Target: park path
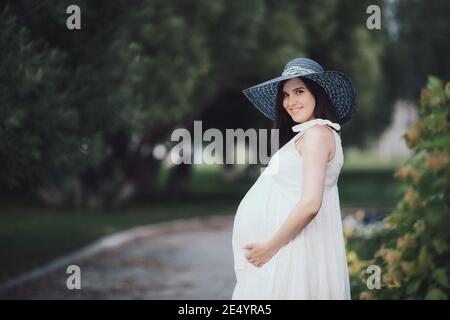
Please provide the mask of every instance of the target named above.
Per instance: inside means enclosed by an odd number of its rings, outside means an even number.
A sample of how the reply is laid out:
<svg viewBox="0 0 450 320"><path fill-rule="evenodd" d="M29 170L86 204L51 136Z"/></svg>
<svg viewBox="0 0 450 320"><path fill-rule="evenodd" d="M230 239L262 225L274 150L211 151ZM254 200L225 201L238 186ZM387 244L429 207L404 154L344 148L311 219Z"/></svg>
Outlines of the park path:
<svg viewBox="0 0 450 320"><path fill-rule="evenodd" d="M120 235L120 241L113 241L115 245L100 245L101 249L90 255L76 254L62 265L51 271L2 290L0 298L5 299L174 299L230 299L235 283L231 238L233 215L175 221L135 228ZM69 290L66 285L67 277L66 269L69 264L79 265L81 272L81 289ZM87 247L84 251L94 252ZM109 241L98 241L103 244ZM98 243L95 247L100 248Z"/></svg>
<svg viewBox="0 0 450 320"><path fill-rule="evenodd" d="M0 284L0 299L140 299L157 300L162 299L203 300L230 299L235 283L231 240L234 215L227 215L174 221L138 227L108 236L79 251L59 259L43 267L15 279L8 285ZM359 221L355 218L354 209L347 209L344 215L343 225L358 231L361 235L370 237L372 233L383 228L383 223L376 218L381 211L377 209L366 210L365 219ZM67 266L77 264L81 270L81 289L69 290L66 285L67 279L70 275L66 273Z"/></svg>

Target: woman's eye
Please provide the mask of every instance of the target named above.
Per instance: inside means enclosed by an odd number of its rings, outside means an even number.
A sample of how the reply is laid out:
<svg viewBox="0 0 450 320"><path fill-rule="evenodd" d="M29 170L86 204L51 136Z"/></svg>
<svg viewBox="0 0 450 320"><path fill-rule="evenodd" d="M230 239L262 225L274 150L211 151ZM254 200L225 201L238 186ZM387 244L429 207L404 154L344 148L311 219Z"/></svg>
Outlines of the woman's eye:
<svg viewBox="0 0 450 320"><path fill-rule="evenodd" d="M298 90L297 89L296 94L299 94L303 92L303 90Z"/></svg>

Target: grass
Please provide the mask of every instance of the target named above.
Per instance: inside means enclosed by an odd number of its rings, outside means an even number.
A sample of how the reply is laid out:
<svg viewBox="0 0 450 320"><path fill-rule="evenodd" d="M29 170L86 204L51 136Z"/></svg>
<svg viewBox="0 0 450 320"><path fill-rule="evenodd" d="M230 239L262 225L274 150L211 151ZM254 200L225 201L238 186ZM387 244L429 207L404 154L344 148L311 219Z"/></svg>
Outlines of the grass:
<svg viewBox="0 0 450 320"><path fill-rule="evenodd" d="M398 157L391 159L386 159L380 156L379 152L373 147L369 149L365 149L363 150L351 147L345 149L344 154L345 160L343 170L366 170L381 169L392 170L404 162L408 157Z"/></svg>
<svg viewBox="0 0 450 320"><path fill-rule="evenodd" d="M346 207L394 207L401 196L401 190L394 176L394 168L382 166L381 167L363 168L344 168L339 176L338 184L341 206ZM220 174L213 171L203 171L199 170L192 178L189 185L189 190L200 198L205 197L210 198L215 197L237 201L243 196L256 180L257 177L247 177L234 181L227 181L221 178Z"/></svg>
<svg viewBox="0 0 450 320"><path fill-rule="evenodd" d="M372 169L343 170L340 175L338 182L339 193L341 205L345 207L393 207L397 203L401 196L401 188L398 184L394 176L394 170L387 168L376 168Z"/></svg>

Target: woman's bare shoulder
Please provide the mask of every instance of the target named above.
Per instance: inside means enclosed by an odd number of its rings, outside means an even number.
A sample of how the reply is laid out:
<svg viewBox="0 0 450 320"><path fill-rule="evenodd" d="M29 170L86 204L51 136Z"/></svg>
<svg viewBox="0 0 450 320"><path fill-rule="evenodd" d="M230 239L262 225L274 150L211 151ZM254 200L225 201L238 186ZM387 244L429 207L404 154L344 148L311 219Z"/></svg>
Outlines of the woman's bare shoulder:
<svg viewBox="0 0 450 320"><path fill-rule="evenodd" d="M306 144L313 146L320 146L325 147L331 152L334 147L334 136L330 129L324 125L316 124L307 129L295 143L295 147L300 154L302 154L303 146Z"/></svg>

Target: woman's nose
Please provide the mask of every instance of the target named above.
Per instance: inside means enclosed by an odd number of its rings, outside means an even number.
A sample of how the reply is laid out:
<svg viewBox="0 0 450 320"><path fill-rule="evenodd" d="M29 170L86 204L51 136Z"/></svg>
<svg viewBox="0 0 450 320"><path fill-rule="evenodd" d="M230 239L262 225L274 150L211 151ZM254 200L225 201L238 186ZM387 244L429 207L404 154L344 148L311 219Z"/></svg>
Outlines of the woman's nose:
<svg viewBox="0 0 450 320"><path fill-rule="evenodd" d="M296 102L294 101L296 100L289 97L287 97L286 105L290 108L294 106Z"/></svg>

